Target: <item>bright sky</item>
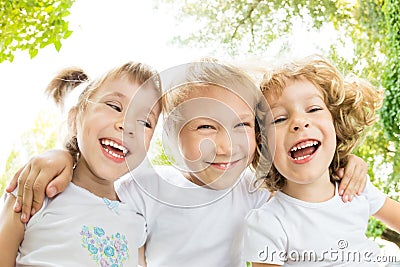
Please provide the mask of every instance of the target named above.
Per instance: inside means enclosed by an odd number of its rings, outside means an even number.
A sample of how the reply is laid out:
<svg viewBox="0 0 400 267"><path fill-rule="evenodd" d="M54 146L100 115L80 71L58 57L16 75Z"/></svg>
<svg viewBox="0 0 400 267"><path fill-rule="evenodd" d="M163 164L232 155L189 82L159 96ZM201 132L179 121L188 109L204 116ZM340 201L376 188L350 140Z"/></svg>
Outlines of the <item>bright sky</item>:
<svg viewBox="0 0 400 267"><path fill-rule="evenodd" d="M153 66L160 71L173 66L187 62L206 55L206 51L178 48L168 44L176 32L177 26L173 14L164 7L154 8L154 1L142 0L77 0L71 10L71 14L68 19L73 33L68 39L62 41L63 46L58 53L52 45L42 49L34 59L30 59L27 52L18 53L13 62L4 62L0 64L0 78L2 103L0 109L2 130L0 136L3 144L0 153L0 173L3 172L5 163L14 143L19 139L21 134L30 129L40 109L47 109L51 102L43 95L44 89L53 76L61 69L72 65L82 67L91 77L95 77L110 68L129 60L144 62Z"/></svg>

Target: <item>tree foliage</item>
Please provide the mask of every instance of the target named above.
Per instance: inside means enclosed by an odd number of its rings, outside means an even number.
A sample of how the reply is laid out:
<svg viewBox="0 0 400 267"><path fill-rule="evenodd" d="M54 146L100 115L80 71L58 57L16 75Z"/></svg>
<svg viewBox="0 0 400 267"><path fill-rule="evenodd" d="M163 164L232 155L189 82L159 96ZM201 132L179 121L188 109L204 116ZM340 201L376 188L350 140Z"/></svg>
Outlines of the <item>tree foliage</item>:
<svg viewBox="0 0 400 267"><path fill-rule="evenodd" d="M383 7L386 23L385 27L386 31L386 47L387 61L385 65L383 77L383 85L386 89L386 95L381 114L385 128L390 137L397 141L400 139L400 114L398 110L400 106L400 0L391 0L390 1L386 1Z"/></svg>
<svg viewBox="0 0 400 267"><path fill-rule="evenodd" d="M53 125L58 125L57 121L57 117L50 115L51 113L46 114L43 112L38 115L32 128L21 135L20 142L15 144L6 162L4 173L0 175L0 196L4 190L7 181L12 178L17 171L27 162L29 158L33 156L55 147L57 138L57 132Z"/></svg>
<svg viewBox="0 0 400 267"><path fill-rule="evenodd" d="M37 55L39 49L43 48L52 43L58 52L61 47L61 40L69 37L72 32L68 27L68 22L64 19L70 14L69 10L75 0L5 0L0 2L0 15L2 19L0 30L0 63L6 60L13 61L15 52L19 50L28 50L31 58Z"/></svg>

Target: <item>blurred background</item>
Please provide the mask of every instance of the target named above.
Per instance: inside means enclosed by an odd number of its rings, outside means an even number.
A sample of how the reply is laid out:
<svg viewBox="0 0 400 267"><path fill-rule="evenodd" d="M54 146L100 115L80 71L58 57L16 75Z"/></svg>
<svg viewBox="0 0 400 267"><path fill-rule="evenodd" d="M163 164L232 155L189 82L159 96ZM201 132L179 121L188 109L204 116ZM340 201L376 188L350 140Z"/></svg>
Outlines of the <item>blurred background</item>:
<svg viewBox="0 0 400 267"><path fill-rule="evenodd" d="M95 77L112 67L128 60L146 62L160 71L206 56L253 65L265 66L290 58L302 57L314 53L319 53L333 61L338 68L346 73L352 72L368 80L385 91L386 98L376 124L368 130L365 139L355 153L368 162L372 182L392 198L399 200L400 152L400 54L400 0L323 0L319 1L299 0L283 1L243 0L183 0L179 1L167 0L22 0L18 1L2 0L0 4L1 23L0 28L0 82L1 94L0 115L2 147L0 151L0 192L4 191L5 182L32 156L50 148L59 147L58 134L63 118L52 103L43 93L47 84L60 69L70 66L81 66L91 77ZM390 230L377 220L370 219L367 235L378 240L390 255L397 254L399 259L400 235ZM153 161L160 165L164 161L159 139L155 138L152 147Z"/></svg>

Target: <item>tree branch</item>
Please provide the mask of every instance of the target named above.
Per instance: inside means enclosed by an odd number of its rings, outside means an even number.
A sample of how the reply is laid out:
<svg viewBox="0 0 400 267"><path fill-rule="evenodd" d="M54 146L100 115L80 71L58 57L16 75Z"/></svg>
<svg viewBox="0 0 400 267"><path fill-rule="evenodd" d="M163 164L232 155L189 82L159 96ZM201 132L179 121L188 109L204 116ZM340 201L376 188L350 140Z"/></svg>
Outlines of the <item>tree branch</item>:
<svg viewBox="0 0 400 267"><path fill-rule="evenodd" d="M262 0L258 0L252 5L247 14L243 19L239 21L231 37L231 39L234 39L236 37L239 27L243 25L246 21L246 20L250 19L252 14L254 11L258 6Z"/></svg>
<svg viewBox="0 0 400 267"><path fill-rule="evenodd" d="M400 234L396 232L395 231L388 228L386 228L382 234L381 237L383 239L392 242L398 246L400 249Z"/></svg>

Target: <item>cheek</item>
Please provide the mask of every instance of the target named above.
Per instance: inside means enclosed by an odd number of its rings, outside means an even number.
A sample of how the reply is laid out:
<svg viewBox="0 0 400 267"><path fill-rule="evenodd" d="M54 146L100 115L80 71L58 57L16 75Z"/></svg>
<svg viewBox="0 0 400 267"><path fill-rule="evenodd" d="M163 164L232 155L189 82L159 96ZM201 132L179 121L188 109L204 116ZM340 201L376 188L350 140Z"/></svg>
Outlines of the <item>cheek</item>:
<svg viewBox="0 0 400 267"><path fill-rule="evenodd" d="M154 132L153 130L145 130L143 141L138 144L140 145L144 145L144 148L147 152L150 146L150 143L153 136Z"/></svg>
<svg viewBox="0 0 400 267"><path fill-rule="evenodd" d="M275 153L277 141L275 127L267 132L267 145L270 152L273 156Z"/></svg>
<svg viewBox="0 0 400 267"><path fill-rule="evenodd" d="M179 145L183 158L191 160L193 160L197 159L199 154L200 154L198 141L189 134L184 133L183 131L179 136Z"/></svg>
<svg viewBox="0 0 400 267"><path fill-rule="evenodd" d="M257 143L255 136L256 135L250 135L248 140L249 144L248 148L248 152L247 152L250 159L251 160L253 158L256 151Z"/></svg>

